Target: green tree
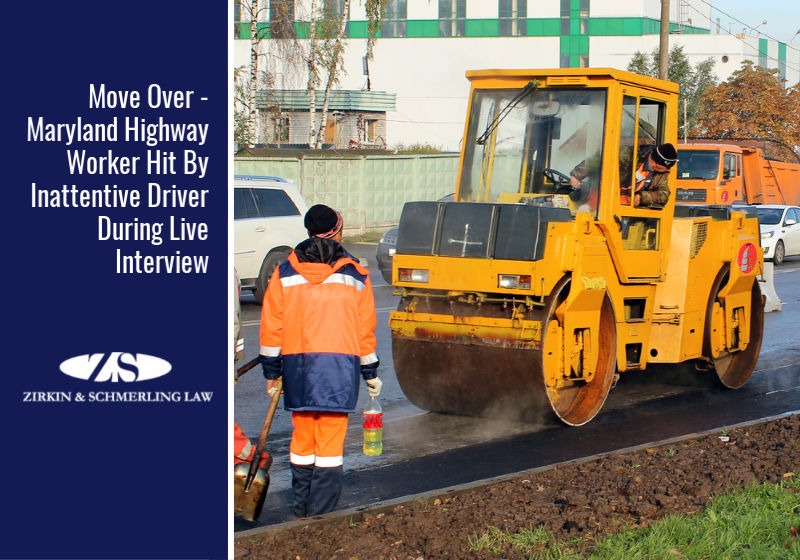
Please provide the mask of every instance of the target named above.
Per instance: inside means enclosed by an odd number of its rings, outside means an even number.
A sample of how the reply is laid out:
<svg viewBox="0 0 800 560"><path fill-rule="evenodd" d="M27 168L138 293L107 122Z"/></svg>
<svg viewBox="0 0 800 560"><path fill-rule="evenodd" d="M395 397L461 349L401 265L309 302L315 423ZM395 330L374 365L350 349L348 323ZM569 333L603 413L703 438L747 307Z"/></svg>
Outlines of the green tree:
<svg viewBox="0 0 800 560"><path fill-rule="evenodd" d="M309 130L309 147L319 149L323 144L327 122L328 104L331 90L339 83L344 70L344 57L350 0L341 0L341 4L334 0L311 0L310 9L310 33L307 62L308 75L307 86L310 101L309 110L310 125ZM383 0L365 0L365 4L367 19L367 59L371 61L380 21L385 8ZM324 82L324 93L319 125L315 125L316 115L316 89Z"/></svg>
<svg viewBox="0 0 800 560"><path fill-rule="evenodd" d="M710 57L698 63L693 68L683 50L683 46L673 46L669 53L667 75L669 80L675 82L679 85L679 129L685 137L694 127L696 121L699 101L705 89L716 84L717 80L713 72L714 66L714 60ZM628 71L653 77L659 77L659 53L657 47L649 53L636 51L627 68Z"/></svg>
<svg viewBox="0 0 800 560"><path fill-rule="evenodd" d="M240 0L239 4L242 22L249 23L250 58L249 63L234 70L234 137L237 144L252 147L259 141L259 136L264 130L257 101L258 92L266 92L268 100L272 98L270 94L277 86L277 76L288 76L301 67L305 58L304 52L295 32L288 0ZM275 114L281 109L271 102L266 112ZM264 25L267 21L268 10L272 10L269 19L269 26Z"/></svg>
<svg viewBox="0 0 800 560"><path fill-rule="evenodd" d="M691 133L696 136L721 139L767 139L785 145L789 151L800 156L800 126L798 116L800 112L800 83L788 89L783 86L777 75L778 69L767 69L754 65L752 61L744 60L740 70L735 71L727 81L706 90L699 103L697 124ZM782 158L791 154L781 154Z"/></svg>
<svg viewBox="0 0 800 560"><path fill-rule="evenodd" d="M267 112L274 117L280 117L281 109L277 102L271 102L273 89L297 87L304 77L311 108L310 116L309 147L319 147L324 137L328 97L331 90L339 81L343 72L343 55L346 44L346 25L349 18L349 0L311 0L309 14L295 14L295 9L302 4L290 0L240 0L241 20L250 24L250 62L234 72L234 120L237 143L254 147L265 128L260 122L262 111L258 111L257 94L267 101ZM371 60L386 0L359 0L365 7L367 18L367 59ZM316 90L323 84L325 93L319 128L315 126L316 116ZM309 35L307 39L299 39L295 25L309 22Z"/></svg>

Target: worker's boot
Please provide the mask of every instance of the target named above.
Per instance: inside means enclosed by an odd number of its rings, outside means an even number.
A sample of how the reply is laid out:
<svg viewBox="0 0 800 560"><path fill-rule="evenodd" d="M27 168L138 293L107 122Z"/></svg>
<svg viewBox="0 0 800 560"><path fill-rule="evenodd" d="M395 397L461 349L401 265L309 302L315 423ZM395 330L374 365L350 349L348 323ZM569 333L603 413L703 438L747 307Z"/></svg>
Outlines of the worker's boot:
<svg viewBox="0 0 800 560"><path fill-rule="evenodd" d="M293 502L293 514L297 517L307 517L309 514L309 497L311 490L314 465L296 465L290 463L292 478Z"/></svg>
<svg viewBox="0 0 800 560"><path fill-rule="evenodd" d="M335 509L341 495L343 475L343 468L341 465L336 467L315 467L313 477L311 483L311 493L308 505L308 516L312 516L319 515L333 511Z"/></svg>

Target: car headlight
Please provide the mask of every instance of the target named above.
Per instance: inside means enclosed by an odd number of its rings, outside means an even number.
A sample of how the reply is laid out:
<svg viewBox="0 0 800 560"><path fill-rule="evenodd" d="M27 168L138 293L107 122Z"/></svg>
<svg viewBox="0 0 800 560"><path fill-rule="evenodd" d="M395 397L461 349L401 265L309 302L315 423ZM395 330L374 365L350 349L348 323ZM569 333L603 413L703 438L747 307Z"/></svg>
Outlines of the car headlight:
<svg viewBox="0 0 800 560"><path fill-rule="evenodd" d="M761 235L761 240L764 241L768 240L773 236L775 232L773 231L769 231L767 232L762 232Z"/></svg>

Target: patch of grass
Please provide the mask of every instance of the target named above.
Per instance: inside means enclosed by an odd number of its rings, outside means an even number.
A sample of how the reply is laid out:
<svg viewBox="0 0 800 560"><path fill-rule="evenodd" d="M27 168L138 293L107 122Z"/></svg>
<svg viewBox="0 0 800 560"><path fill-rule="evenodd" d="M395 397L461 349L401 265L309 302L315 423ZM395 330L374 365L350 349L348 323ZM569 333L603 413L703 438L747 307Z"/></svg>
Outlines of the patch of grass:
<svg viewBox="0 0 800 560"><path fill-rule="evenodd" d="M514 552L512 558L524 558L532 560L578 560L580 556L575 556L569 544L556 542L553 536L541 527L530 527L512 535L506 533L495 526L490 526L481 536L473 535L468 538L468 546L470 551L494 554L501 558L508 558L503 554L508 551Z"/></svg>
<svg viewBox="0 0 800 560"><path fill-rule="evenodd" d="M762 484L752 485L713 500L703 513L693 516L671 516L648 529L632 531L610 536L599 542L590 558L600 560L624 557L631 560L682 559L692 560L705 558L724 559L746 558L755 560L800 559L800 539L792 536L792 527L800 527L800 482L795 477L778 484Z"/></svg>
<svg viewBox="0 0 800 560"><path fill-rule="evenodd" d="M712 500L703 513L692 516L673 515L646 529L632 529L608 536L598 542L589 558L593 560L697 560L705 559L724 560L800 560L800 477L789 476L778 484L754 484ZM583 558L574 551L578 548L575 542L557 542L554 537L541 528L530 528L510 536L492 525L481 536L473 535L467 539L471 551L500 555L512 551L512 558L524 558L534 560L576 560Z"/></svg>

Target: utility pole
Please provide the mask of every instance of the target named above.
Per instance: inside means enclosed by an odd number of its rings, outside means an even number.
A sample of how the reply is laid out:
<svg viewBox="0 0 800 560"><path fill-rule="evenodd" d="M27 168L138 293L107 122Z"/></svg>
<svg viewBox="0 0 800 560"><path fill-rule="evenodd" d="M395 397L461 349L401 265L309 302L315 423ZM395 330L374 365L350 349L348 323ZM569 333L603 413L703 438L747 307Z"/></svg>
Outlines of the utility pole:
<svg viewBox="0 0 800 560"><path fill-rule="evenodd" d="M668 76L669 38L670 11L669 0L661 0L660 42L659 43L659 78L666 80Z"/></svg>

